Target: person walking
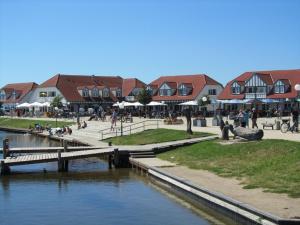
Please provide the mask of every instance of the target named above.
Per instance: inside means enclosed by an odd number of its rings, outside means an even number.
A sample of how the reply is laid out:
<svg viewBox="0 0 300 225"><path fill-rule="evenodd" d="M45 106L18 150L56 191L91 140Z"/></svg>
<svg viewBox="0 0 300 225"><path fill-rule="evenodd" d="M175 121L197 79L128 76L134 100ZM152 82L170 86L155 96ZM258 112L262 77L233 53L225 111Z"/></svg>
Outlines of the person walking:
<svg viewBox="0 0 300 225"><path fill-rule="evenodd" d="M258 115L256 109L254 108L253 107L251 116L252 124L252 128L253 130L255 126L258 130L257 121Z"/></svg>
<svg viewBox="0 0 300 225"><path fill-rule="evenodd" d="M111 131L113 131L115 126L116 126L117 117L117 113L115 109L114 108L111 116Z"/></svg>
<svg viewBox="0 0 300 225"><path fill-rule="evenodd" d="M299 113L297 109L295 108L294 108L291 114L292 114L292 120L293 122L292 131L298 132L298 126L299 120L298 122L299 117Z"/></svg>

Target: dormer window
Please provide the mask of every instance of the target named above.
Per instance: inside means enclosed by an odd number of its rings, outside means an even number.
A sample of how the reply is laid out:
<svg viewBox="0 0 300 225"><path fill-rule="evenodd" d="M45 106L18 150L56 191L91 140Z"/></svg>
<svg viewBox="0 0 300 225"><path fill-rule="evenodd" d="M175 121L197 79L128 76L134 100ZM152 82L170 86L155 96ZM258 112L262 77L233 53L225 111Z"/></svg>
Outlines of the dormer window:
<svg viewBox="0 0 300 225"><path fill-rule="evenodd" d="M6 96L4 91L3 91L1 92L0 93L0 100L3 101L6 99Z"/></svg>
<svg viewBox="0 0 300 225"><path fill-rule="evenodd" d="M12 99L16 100L14 99L16 99L16 94L17 96L15 89L12 93Z"/></svg>
<svg viewBox="0 0 300 225"><path fill-rule="evenodd" d="M231 87L231 90L232 94L240 94L241 92L241 86L236 82L234 82Z"/></svg>
<svg viewBox="0 0 300 225"><path fill-rule="evenodd" d="M99 92L98 87L97 89L96 87L92 89L92 97L99 97Z"/></svg>
<svg viewBox="0 0 300 225"><path fill-rule="evenodd" d="M82 91L82 96L85 97L89 97L89 92L88 88L84 88Z"/></svg>
<svg viewBox="0 0 300 225"><path fill-rule="evenodd" d="M103 97L109 97L109 89L108 88L104 88L103 91Z"/></svg>
<svg viewBox="0 0 300 225"><path fill-rule="evenodd" d="M280 80L275 83L274 93L285 93L285 84Z"/></svg>
<svg viewBox="0 0 300 225"><path fill-rule="evenodd" d="M116 97L122 97L122 93L121 89L117 89L116 92Z"/></svg>
<svg viewBox="0 0 300 225"><path fill-rule="evenodd" d="M173 89L166 83L165 83L160 87L159 92L160 96L170 96L174 93L174 89Z"/></svg>
<svg viewBox="0 0 300 225"><path fill-rule="evenodd" d="M185 96L189 95L192 89L192 86L187 84L180 84L178 88L178 92L180 96Z"/></svg>

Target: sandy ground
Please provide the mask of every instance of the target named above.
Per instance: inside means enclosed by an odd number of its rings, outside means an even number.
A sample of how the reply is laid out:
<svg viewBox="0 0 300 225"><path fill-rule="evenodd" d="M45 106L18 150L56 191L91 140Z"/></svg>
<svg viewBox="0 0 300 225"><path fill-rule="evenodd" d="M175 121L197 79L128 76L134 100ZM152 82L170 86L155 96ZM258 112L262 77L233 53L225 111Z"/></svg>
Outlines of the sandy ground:
<svg viewBox="0 0 300 225"><path fill-rule="evenodd" d="M222 193L223 194L258 209L283 218L300 218L300 198L291 198L284 194L271 193L263 192L263 189L258 188L256 189L244 189L240 183L241 181L236 179L230 178L226 178L220 177L210 172L201 170L196 170L190 169L186 167L180 166L173 167L167 167L159 168L162 170L173 175L189 180L193 183L214 192Z"/></svg>

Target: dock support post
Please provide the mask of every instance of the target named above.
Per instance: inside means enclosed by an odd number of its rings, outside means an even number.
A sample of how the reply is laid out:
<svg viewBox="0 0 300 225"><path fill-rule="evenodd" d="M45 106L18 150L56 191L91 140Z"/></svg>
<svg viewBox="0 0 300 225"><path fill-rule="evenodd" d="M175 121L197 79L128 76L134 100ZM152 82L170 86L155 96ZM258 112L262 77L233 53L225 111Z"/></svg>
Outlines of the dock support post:
<svg viewBox="0 0 300 225"><path fill-rule="evenodd" d="M61 151L62 150L58 149L58 171L61 172L64 170L64 163L61 157Z"/></svg>
<svg viewBox="0 0 300 225"><path fill-rule="evenodd" d="M3 140L3 159L5 159L1 161L1 175L5 175L10 173L10 168L9 166L5 164L4 160L8 157L10 156L9 147L9 139L7 138Z"/></svg>
<svg viewBox="0 0 300 225"><path fill-rule="evenodd" d="M69 160L64 160L64 171L68 172L66 171L68 171ZM68 147L67 142L65 139L63 142L64 152L68 152Z"/></svg>
<svg viewBox="0 0 300 225"><path fill-rule="evenodd" d="M108 165L109 169L112 169L112 154L109 154L108 157Z"/></svg>
<svg viewBox="0 0 300 225"><path fill-rule="evenodd" d="M115 149L114 150L114 164L115 168L128 168L130 167L129 158L129 152L127 151L119 151L119 149L117 148Z"/></svg>

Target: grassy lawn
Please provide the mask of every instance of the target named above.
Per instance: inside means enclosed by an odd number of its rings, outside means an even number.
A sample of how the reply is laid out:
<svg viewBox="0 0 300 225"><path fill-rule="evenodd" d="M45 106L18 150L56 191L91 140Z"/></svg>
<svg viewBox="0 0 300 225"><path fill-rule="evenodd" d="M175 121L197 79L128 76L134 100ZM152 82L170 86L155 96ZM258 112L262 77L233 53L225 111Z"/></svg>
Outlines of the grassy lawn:
<svg viewBox="0 0 300 225"><path fill-rule="evenodd" d="M156 143L186 139L190 138L203 137L211 135L212 134L206 133L196 132L195 131L193 135L189 135L184 131L180 130L164 129L160 128L162 129L147 130L140 133L129 135L128 136L116 137L111 138L104 140L107 142L111 141L113 144L118 145L140 145Z"/></svg>
<svg viewBox="0 0 300 225"><path fill-rule="evenodd" d="M55 121L37 120L18 119L5 118L0 118L0 125L1 127L18 128L23 128L28 129L31 124L31 127L34 127L34 124L38 123L43 126L47 126L45 125L48 124L52 126L50 127L56 127L56 123ZM69 122L57 121L57 126L60 127L74 124L73 122Z"/></svg>
<svg viewBox="0 0 300 225"><path fill-rule="evenodd" d="M227 145L222 145L216 141L207 141L160 154L159 158L185 165L194 169L202 169L211 171L221 176L228 177L235 177L242 180L243 188L253 188L262 187L266 192L285 193L292 197L300 198L300 143L296 142L281 140L264 140L256 142L242 143Z"/></svg>

